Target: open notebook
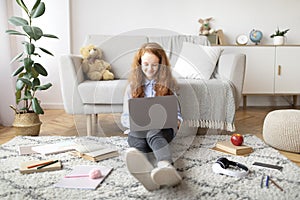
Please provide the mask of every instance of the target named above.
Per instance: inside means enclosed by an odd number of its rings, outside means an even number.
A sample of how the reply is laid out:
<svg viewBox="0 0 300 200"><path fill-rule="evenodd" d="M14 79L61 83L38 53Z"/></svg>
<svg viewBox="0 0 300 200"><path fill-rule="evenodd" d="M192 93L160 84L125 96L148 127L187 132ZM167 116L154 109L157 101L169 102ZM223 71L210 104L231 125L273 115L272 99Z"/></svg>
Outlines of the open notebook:
<svg viewBox="0 0 300 200"><path fill-rule="evenodd" d="M67 178L65 177L53 186L57 187L68 188L87 189L96 189L100 184L109 174L112 170L114 168L110 167L95 165L77 165L79 166L75 166L73 170L68 176L77 176L88 175L90 171L94 169L98 169L100 170L102 175L101 177L96 179L92 179L88 177L79 177Z"/></svg>

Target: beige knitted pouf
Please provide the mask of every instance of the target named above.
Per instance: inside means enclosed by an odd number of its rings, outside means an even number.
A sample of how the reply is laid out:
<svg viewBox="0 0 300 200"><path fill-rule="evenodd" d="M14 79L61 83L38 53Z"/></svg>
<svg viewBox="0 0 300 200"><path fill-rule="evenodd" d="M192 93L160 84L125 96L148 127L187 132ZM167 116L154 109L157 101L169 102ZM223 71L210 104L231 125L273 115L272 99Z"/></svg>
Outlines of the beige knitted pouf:
<svg viewBox="0 0 300 200"><path fill-rule="evenodd" d="M282 150L298 153L300 153L300 110L292 109L287 109L283 110L276 110L268 113L264 121L263 128L263 138L265 142L271 146L276 148Z"/></svg>

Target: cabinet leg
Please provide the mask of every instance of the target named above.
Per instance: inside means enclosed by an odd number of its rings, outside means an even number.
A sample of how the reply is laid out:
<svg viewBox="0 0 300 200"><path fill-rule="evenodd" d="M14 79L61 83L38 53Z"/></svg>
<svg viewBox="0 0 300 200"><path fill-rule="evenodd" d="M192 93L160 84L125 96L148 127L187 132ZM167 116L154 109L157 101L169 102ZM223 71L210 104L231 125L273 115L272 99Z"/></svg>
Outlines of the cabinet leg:
<svg viewBox="0 0 300 200"><path fill-rule="evenodd" d="M292 106L295 107L297 104L297 95L293 95L293 102Z"/></svg>
<svg viewBox="0 0 300 200"><path fill-rule="evenodd" d="M247 96L245 95L243 95L243 109L246 109L247 105Z"/></svg>

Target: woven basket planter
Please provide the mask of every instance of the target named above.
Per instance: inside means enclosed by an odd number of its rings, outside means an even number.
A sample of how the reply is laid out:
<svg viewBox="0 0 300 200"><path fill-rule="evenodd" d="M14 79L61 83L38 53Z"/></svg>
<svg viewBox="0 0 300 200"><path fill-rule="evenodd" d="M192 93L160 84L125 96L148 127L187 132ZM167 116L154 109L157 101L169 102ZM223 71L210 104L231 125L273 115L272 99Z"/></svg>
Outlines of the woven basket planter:
<svg viewBox="0 0 300 200"><path fill-rule="evenodd" d="M39 115L35 113L24 113L20 114L15 114L15 118L13 124L15 130L15 134L18 135L34 136L38 136L40 131L41 122L39 118Z"/></svg>

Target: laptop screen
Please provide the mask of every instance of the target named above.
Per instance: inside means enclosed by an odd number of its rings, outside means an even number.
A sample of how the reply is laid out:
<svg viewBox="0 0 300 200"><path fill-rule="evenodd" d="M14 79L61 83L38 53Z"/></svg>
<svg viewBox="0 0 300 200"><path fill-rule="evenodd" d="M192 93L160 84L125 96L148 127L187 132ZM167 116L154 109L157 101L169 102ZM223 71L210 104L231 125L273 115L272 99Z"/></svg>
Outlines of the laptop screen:
<svg viewBox="0 0 300 200"><path fill-rule="evenodd" d="M129 99L128 106L129 104L130 131L142 131L156 129L160 129L173 128L175 132L177 129L177 98L173 94L168 96L159 96L147 98L135 98Z"/></svg>

